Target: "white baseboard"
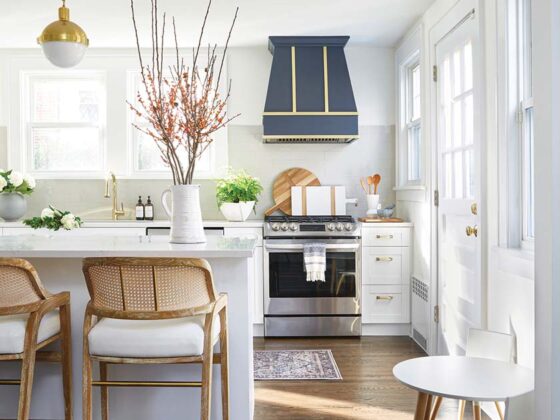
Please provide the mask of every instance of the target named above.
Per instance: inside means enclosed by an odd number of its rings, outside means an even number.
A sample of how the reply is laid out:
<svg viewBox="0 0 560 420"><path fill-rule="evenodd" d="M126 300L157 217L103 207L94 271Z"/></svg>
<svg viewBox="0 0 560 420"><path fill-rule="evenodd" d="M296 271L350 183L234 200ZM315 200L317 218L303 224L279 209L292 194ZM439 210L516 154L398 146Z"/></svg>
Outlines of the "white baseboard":
<svg viewBox="0 0 560 420"><path fill-rule="evenodd" d="M362 336L410 336L410 324L362 324Z"/></svg>
<svg viewBox="0 0 560 420"><path fill-rule="evenodd" d="M264 337L264 324L253 324L253 336L256 337Z"/></svg>

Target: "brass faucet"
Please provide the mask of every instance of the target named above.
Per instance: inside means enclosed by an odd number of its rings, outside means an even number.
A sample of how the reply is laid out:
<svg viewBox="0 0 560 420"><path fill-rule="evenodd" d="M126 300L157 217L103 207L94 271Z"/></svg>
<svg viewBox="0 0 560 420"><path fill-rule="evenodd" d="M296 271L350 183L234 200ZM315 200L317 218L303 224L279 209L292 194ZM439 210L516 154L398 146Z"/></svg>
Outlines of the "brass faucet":
<svg viewBox="0 0 560 420"><path fill-rule="evenodd" d="M106 181L105 192L104 198L111 198L110 185L111 182L112 186L112 219L116 221L120 216L124 216L125 212L123 203L121 201L121 207L122 208L118 209L117 204L118 201L117 196L117 180L115 174L112 172L110 172L110 180L108 177Z"/></svg>

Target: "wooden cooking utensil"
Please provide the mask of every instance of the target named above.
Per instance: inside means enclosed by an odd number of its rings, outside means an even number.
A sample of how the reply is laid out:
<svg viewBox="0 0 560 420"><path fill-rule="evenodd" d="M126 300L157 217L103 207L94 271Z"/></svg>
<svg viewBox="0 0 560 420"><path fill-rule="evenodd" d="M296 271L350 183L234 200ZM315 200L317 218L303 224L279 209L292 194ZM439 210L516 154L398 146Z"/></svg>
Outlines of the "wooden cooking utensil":
<svg viewBox="0 0 560 420"><path fill-rule="evenodd" d="M278 210L283 212L288 215L292 215L291 202L291 186L320 186L320 180L311 172L302 168L292 168L280 173L275 180L273 186L273 197L275 205L267 210L264 214L268 216Z"/></svg>
<svg viewBox="0 0 560 420"><path fill-rule="evenodd" d="M367 185L367 179L363 178L360 178L360 183L362 188L366 194L370 194L369 193Z"/></svg>
<svg viewBox="0 0 560 420"><path fill-rule="evenodd" d="M367 177L368 189L368 194L371 194L371 186L373 183L373 176L369 176Z"/></svg>
<svg viewBox="0 0 560 420"><path fill-rule="evenodd" d="M374 186L374 194L378 194L378 188L379 184L381 181L381 176L378 174L374 174L372 177L372 182Z"/></svg>

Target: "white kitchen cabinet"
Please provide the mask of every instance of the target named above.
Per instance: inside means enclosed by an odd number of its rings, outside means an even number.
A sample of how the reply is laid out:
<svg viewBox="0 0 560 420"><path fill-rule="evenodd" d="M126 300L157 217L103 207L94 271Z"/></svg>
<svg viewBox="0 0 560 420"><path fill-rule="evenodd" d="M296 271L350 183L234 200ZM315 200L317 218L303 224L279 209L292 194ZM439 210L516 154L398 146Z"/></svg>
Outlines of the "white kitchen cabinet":
<svg viewBox="0 0 560 420"><path fill-rule="evenodd" d="M410 279L411 232L412 224L405 223L391 224L362 225L362 323L367 324L408 324L410 320Z"/></svg>
<svg viewBox="0 0 560 420"><path fill-rule="evenodd" d="M263 324L264 322L264 272L263 249L263 232L262 228L242 227L233 228L227 227L224 230L224 235L226 236L247 237L245 236L257 237L257 246L255 250L255 255L253 259L254 265L254 279L255 283L254 285L253 324Z"/></svg>

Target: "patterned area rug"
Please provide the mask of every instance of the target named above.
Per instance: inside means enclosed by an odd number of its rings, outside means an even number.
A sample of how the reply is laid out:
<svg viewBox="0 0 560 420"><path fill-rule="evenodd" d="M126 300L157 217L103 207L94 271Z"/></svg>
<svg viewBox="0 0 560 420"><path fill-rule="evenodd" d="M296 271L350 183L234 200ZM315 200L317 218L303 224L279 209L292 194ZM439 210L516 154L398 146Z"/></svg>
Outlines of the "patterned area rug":
<svg viewBox="0 0 560 420"><path fill-rule="evenodd" d="M333 356L331 350L284 350L278 351L270 350L254 351L254 378L261 381L270 380L343 380Z"/></svg>

